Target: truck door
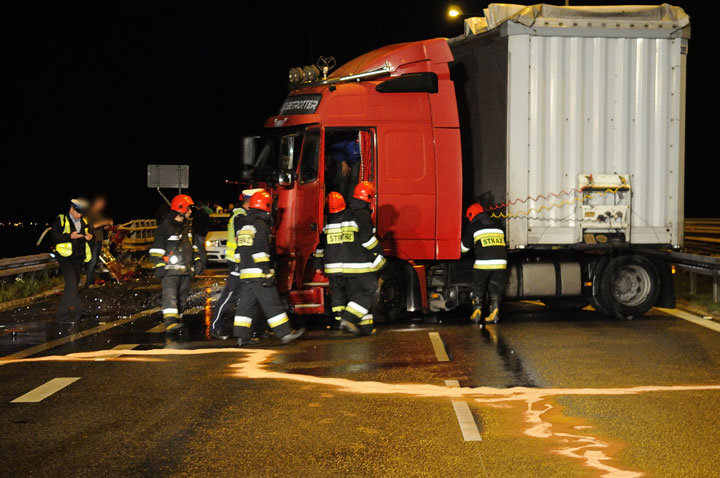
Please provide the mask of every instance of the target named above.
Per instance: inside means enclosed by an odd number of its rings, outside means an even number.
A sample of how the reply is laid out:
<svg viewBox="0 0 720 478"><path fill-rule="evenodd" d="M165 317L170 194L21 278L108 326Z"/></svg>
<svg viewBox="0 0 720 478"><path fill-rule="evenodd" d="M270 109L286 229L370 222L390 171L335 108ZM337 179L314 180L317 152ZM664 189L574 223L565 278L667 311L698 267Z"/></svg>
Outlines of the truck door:
<svg viewBox="0 0 720 478"><path fill-rule="evenodd" d="M320 232L323 225L324 197L324 180L323 176L324 164L324 127L310 127L306 131L302 149L300 162L297 174L295 214L295 234L297 261L295 272L296 287L301 288L306 264L318 245Z"/></svg>

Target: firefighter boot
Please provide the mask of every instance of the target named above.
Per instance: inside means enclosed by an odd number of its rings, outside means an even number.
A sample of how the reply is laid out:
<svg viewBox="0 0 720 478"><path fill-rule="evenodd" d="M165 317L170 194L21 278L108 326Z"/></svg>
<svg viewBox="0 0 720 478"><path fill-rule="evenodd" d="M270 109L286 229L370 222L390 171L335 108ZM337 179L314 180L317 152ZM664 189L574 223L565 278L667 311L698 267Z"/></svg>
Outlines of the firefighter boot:
<svg viewBox="0 0 720 478"><path fill-rule="evenodd" d="M476 326L482 327L482 304L479 299L473 298L472 300L473 310L471 314L470 319Z"/></svg>
<svg viewBox="0 0 720 478"><path fill-rule="evenodd" d="M485 318L485 323L490 324L498 324L500 317L500 303L499 299L495 298L491 298L490 305L489 313Z"/></svg>
<svg viewBox="0 0 720 478"><path fill-rule="evenodd" d="M303 335L306 329L304 327L297 330L292 331L289 333L285 335L280 338L280 342L283 344L287 344Z"/></svg>

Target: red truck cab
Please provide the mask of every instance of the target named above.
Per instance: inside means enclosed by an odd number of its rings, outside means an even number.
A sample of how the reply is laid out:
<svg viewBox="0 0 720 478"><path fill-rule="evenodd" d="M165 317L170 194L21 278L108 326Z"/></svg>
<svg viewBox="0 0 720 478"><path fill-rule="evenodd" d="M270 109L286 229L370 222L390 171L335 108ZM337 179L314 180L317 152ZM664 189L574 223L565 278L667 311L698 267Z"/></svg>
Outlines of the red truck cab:
<svg viewBox="0 0 720 478"><path fill-rule="evenodd" d="M424 267L416 262L460 259L462 172L459 125L454 91L448 64L453 58L446 39L434 39L388 46L365 54L340 67L325 79L305 86L301 84L290 93L277 116L270 117L264 124L269 136L279 137L280 179L276 194L276 248L279 259L278 282L296 313L324 314L325 281L311 259L319 242L324 220L324 199L326 194L343 186L351 191L352 185L362 180L373 181L377 190L376 202L373 207L378 236L388 257L411 265L419 292L418 310L426 304ZM330 148L339 141L355 141L359 143L360 159L347 177L340 176L338 163Z"/></svg>

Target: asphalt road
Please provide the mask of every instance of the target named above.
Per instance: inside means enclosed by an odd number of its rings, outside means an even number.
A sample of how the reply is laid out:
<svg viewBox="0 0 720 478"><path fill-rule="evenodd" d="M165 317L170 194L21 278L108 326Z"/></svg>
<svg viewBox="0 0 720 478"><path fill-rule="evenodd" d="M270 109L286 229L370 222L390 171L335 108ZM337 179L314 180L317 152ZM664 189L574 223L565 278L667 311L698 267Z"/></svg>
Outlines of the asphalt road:
<svg viewBox="0 0 720 478"><path fill-rule="evenodd" d="M232 342L210 339L205 331L212 298L223 280L208 277L196 283L187 333L177 340L167 340L159 329L159 291L154 283L139 281L124 287L110 286L85 292L97 316L80 324L56 324L52 319L56 297L15 312L0 312L0 476L380 476L387 477L442 476L542 477L557 476L720 476L719 432L720 422L720 333L658 311L635 321L618 321L591 311L556 313L528 303L508 304L504 322L479 331L456 314L430 325L419 318L377 328L376 335L357 339L315 323L303 339L284 347L269 337L258 347L239 349Z"/></svg>

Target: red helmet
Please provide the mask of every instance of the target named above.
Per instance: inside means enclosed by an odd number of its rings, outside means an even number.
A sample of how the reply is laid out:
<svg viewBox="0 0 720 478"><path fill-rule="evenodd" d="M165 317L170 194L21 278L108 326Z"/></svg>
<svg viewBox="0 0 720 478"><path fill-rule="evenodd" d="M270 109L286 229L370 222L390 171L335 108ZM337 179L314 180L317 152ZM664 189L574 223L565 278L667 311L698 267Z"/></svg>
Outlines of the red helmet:
<svg viewBox="0 0 720 478"><path fill-rule="evenodd" d="M485 212L484 208L478 203L473 203L468 207L466 212L466 216L469 221L472 221L476 215Z"/></svg>
<svg viewBox="0 0 720 478"><path fill-rule="evenodd" d="M335 191L328 193L327 198L328 208L330 213L336 213L340 212L344 210L346 206L345 200L341 194Z"/></svg>
<svg viewBox="0 0 720 478"><path fill-rule="evenodd" d="M353 194L353 198L359 199L366 202L371 203L375 192L375 187L371 182L367 181L362 181L357 184L354 189Z"/></svg>
<svg viewBox="0 0 720 478"><path fill-rule="evenodd" d="M183 214L185 214L194 203L192 199L189 195L181 194L174 197L171 202L171 210Z"/></svg>
<svg viewBox="0 0 720 478"><path fill-rule="evenodd" d="M249 208L262 210L268 212L270 212L272 208L272 197L266 190L262 190L255 193L251 196L249 204Z"/></svg>

